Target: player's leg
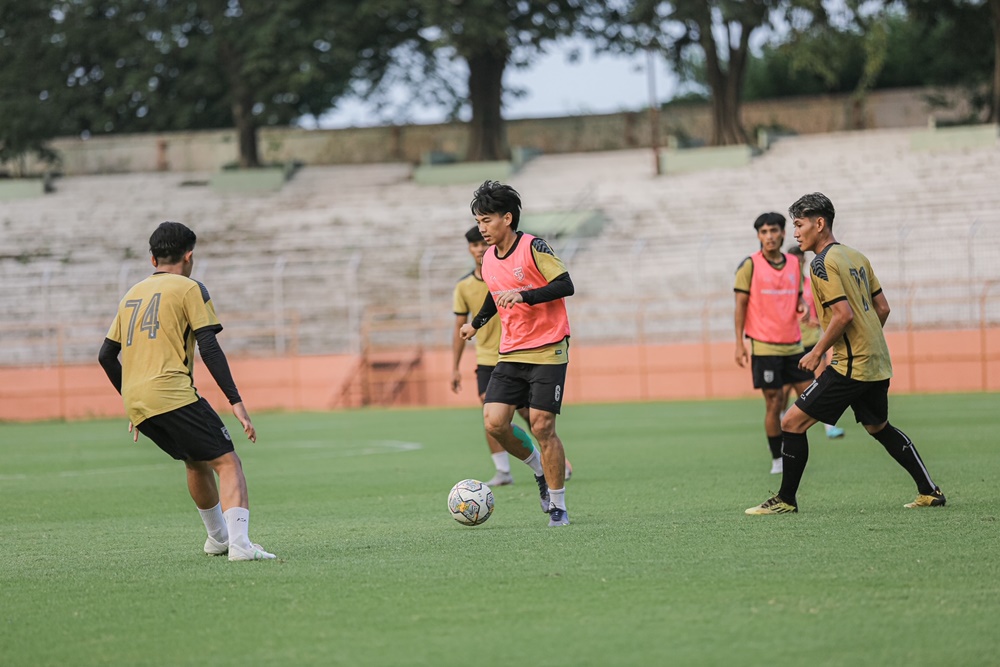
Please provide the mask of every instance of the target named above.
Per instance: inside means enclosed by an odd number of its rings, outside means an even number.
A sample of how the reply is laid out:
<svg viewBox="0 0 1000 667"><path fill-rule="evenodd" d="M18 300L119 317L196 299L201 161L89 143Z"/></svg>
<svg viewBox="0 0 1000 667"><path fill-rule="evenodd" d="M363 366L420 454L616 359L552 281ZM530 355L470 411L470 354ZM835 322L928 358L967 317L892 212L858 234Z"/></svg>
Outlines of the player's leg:
<svg viewBox="0 0 1000 667"><path fill-rule="evenodd" d="M837 439L845 437L845 430L834 423L825 423L823 424L827 437L830 439ZM815 372L816 376L822 373L828 364L829 351L821 358L820 363ZM812 347L808 347L805 351L808 352L812 350Z"/></svg>
<svg viewBox="0 0 1000 667"><path fill-rule="evenodd" d="M780 357L751 355L751 364L754 388L761 390L765 403L764 430L772 460L771 473L778 474L782 473L781 442L781 431L780 424L782 411L785 405L784 384L782 380L781 369L783 362Z"/></svg>
<svg viewBox="0 0 1000 667"><path fill-rule="evenodd" d="M808 461L809 451L807 431L814 423L832 418L835 422L857 394L857 387L841 382L842 378L834 371L828 370L809 386L788 410L781 422L783 471L781 486L778 493L760 505L746 509L746 514L780 514L798 511L797 491Z"/></svg>
<svg viewBox="0 0 1000 667"><path fill-rule="evenodd" d="M494 487L512 484L514 480L511 471L509 454L498 441L486 432L485 437L495 469L495 475L487 482L487 486ZM477 383L480 400L484 403L489 380L494 367L479 365L476 370Z"/></svg>
<svg viewBox="0 0 1000 667"><path fill-rule="evenodd" d="M922 459L913 443L905 433L889 423L887 394L890 380L883 381L863 383L867 386L867 391L851 404L857 418L864 427L884 448L891 457L910 474L917 487L917 497L913 502L905 504L907 508L942 506L946 505L946 498L939 488L933 481Z"/></svg>
<svg viewBox="0 0 1000 667"><path fill-rule="evenodd" d="M561 410L567 367L565 363L557 365L537 365L531 368L529 405L532 431L538 442L542 452L545 481L548 487L550 503L550 527L569 525L565 494L565 452L563 444L555 429L556 417Z"/></svg>
<svg viewBox="0 0 1000 667"><path fill-rule="evenodd" d="M529 428L528 435L531 435L530 426L531 422L530 409L526 406L519 406L517 409L517 413L528 427ZM573 472L572 466L568 458L565 458L565 481L569 481Z"/></svg>
<svg viewBox="0 0 1000 667"><path fill-rule="evenodd" d="M220 555L228 552L228 531L220 500L219 490L214 470L211 465L203 461L186 460L187 482L190 495L195 503L207 531L207 539L203 550L210 555Z"/></svg>

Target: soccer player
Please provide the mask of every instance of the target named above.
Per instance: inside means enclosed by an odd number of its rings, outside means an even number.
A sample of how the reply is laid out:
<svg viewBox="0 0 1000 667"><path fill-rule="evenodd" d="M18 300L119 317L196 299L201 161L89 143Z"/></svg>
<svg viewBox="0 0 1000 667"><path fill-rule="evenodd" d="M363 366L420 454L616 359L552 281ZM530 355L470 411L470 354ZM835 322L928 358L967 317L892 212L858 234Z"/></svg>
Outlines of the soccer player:
<svg viewBox="0 0 1000 667"><path fill-rule="evenodd" d="M831 363L789 409L782 421L783 478L779 492L761 504L747 509L746 514L759 515L798 512L797 492L808 458L807 429L817 422L835 423L849 406L857 420L913 478L917 487L917 499L904 505L908 508L945 506L945 496L932 480L912 440L888 421L888 390L892 374L891 359L882 329L891 309L869 261L863 254L836 241L832 230L835 212L832 202L820 192L802 196L788 209L794 224L794 236L802 250L817 253L811 265L813 295L824 332L819 341L798 363L803 370L814 372L827 350L834 349Z"/></svg>
<svg viewBox="0 0 1000 667"><path fill-rule="evenodd" d="M801 393L814 378L813 374L799 368L799 361L804 353L799 323L805 309L802 299L802 275L798 258L786 256L781 250L785 235L785 216L772 212L759 215L754 224L761 250L742 261L736 273L734 288L735 298L735 330L736 338L735 361L741 367L751 364L754 389L761 389L765 404L764 428L772 459L771 474L782 473L780 414L786 405L785 385L790 385L796 393ZM751 353L747 352L744 336L751 340Z"/></svg>
<svg viewBox="0 0 1000 667"><path fill-rule="evenodd" d="M275 559L275 555L248 540L249 510L247 484L229 432L210 404L198 395L193 383L194 346L196 339L203 361L228 400L249 441L256 442L256 432L234 382L225 356L215 336L222 329L206 286L191 279L196 234L178 222L162 222L149 239L152 266L157 270L125 293L98 357L112 384L122 396L134 442L142 432L171 457L185 462L188 488L209 534L203 550L213 556L227 553L230 561Z"/></svg>
<svg viewBox="0 0 1000 667"><path fill-rule="evenodd" d="M462 327L467 321L474 308L478 311L489 292L482 276L482 261L488 246L477 226L468 230L465 235L469 251L475 262L475 268L456 284L453 295L453 310L456 317L453 339L453 367L451 385L453 393L461 391L461 378L460 363L466 344L460 333ZM501 329L499 319L492 319L476 334L475 343L477 363L476 374L479 398L483 402L490 377L498 359ZM513 484L514 480L510 466L509 453L487 432L486 439L496 471L494 475L486 484L491 487ZM516 436L523 442L530 444L530 436L515 423L512 427ZM517 413L530 425L530 415L527 406L517 406ZM572 474L572 466L567 458L565 474L567 481Z"/></svg>
<svg viewBox="0 0 1000 667"><path fill-rule="evenodd" d="M574 287L566 267L544 240L517 230L521 211L521 197L511 186L488 180L475 191L471 209L482 235L491 248L484 254L482 274L489 290L478 315L459 330L465 341L472 337L499 312L502 328L499 357L484 396L484 424L487 432L506 449L534 469L543 511L549 513L549 527L569 525L565 496L565 452L554 425L564 396L570 329L564 298L574 294ZM528 448L514 433L511 422L516 406L528 405L531 429L541 448L541 461L536 450Z"/></svg>
<svg viewBox="0 0 1000 667"><path fill-rule="evenodd" d="M808 354L819 340L822 331L812 293L811 284L811 276L807 269L804 253L798 246L794 246L788 249L787 254L797 257L803 272L803 298L807 311L806 316L800 320L800 328L804 352ZM824 424L824 428L828 438L833 439L842 438L845 434L844 429L832 424ZM786 384L783 405L787 406L791 395L791 386ZM817 370L821 372L825 367L828 355L824 355Z"/></svg>

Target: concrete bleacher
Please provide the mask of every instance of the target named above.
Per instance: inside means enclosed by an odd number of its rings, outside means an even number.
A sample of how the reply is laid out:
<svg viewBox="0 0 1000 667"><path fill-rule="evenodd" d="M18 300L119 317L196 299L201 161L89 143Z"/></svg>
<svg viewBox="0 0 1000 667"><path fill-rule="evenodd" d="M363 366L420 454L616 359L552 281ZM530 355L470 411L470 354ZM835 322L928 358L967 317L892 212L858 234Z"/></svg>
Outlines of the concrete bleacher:
<svg viewBox="0 0 1000 667"><path fill-rule="evenodd" d="M63 178L56 182L56 192L41 198L4 202L0 211L0 364L91 360L123 291L150 271L146 241L160 220L184 221L200 235L194 277L208 284L227 329L224 348L244 354L356 352L365 308L418 307L426 311L425 344L446 344L451 327L450 298L453 282L472 268L462 235L473 222L468 206L475 185L423 186L413 183L410 164L305 167L278 192L255 195L216 193L206 186L210 174L135 174ZM682 340L731 337L732 277L738 262L757 248L751 222L761 211L784 211L800 194L823 190L837 206L837 239L869 255L894 307L893 323L978 325L978 296L987 282L1000 279L1000 230L993 220L1000 209L1000 146L940 152L912 151L907 131L884 130L783 138L745 167L656 177L651 150L539 156L509 179L523 196L526 221L599 210L604 223L598 237L551 240L568 264L578 293L570 302L577 341ZM922 301L910 294L918 283Z"/></svg>

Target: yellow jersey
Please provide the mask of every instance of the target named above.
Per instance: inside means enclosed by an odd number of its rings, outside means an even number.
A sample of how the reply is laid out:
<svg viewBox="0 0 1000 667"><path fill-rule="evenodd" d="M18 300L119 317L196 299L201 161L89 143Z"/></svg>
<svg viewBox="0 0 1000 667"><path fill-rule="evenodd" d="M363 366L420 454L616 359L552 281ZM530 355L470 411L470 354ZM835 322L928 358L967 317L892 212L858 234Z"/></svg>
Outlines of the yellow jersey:
<svg viewBox="0 0 1000 667"><path fill-rule="evenodd" d="M818 253L811 263L812 289L822 328L826 331L831 321L831 305L846 300L852 308L854 316L841 338L834 342L831 368L846 377L861 381L876 381L892 378L891 360L881 324L871 299L883 291L868 259L859 251L834 242Z"/></svg>
<svg viewBox="0 0 1000 667"><path fill-rule="evenodd" d="M468 274L459 281L454 288L453 301L453 312L457 315L464 315L474 317L478 314L489 292L487 285L481 278L476 277L474 270ZM498 360L501 332L500 317L494 317L476 332L475 342L477 365L494 367Z"/></svg>
<svg viewBox="0 0 1000 667"><path fill-rule="evenodd" d="M174 273L155 273L132 287L120 302L116 316L106 337L121 345L122 369L122 397L129 420L136 426L148 418L194 403L199 398L193 380L195 332L209 327L217 332L222 330L207 289L195 280Z"/></svg>

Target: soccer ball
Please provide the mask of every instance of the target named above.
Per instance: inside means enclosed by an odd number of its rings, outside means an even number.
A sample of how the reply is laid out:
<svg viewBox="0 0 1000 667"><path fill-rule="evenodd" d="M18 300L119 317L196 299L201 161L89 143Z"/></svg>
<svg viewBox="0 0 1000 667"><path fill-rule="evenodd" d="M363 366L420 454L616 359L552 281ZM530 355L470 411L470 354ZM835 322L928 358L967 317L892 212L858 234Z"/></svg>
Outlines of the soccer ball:
<svg viewBox="0 0 1000 667"><path fill-rule="evenodd" d="M455 484L448 495L448 508L451 515L455 520L464 525L471 526L479 525L489 520L494 508L494 497L490 488L482 482L472 479L466 479Z"/></svg>

